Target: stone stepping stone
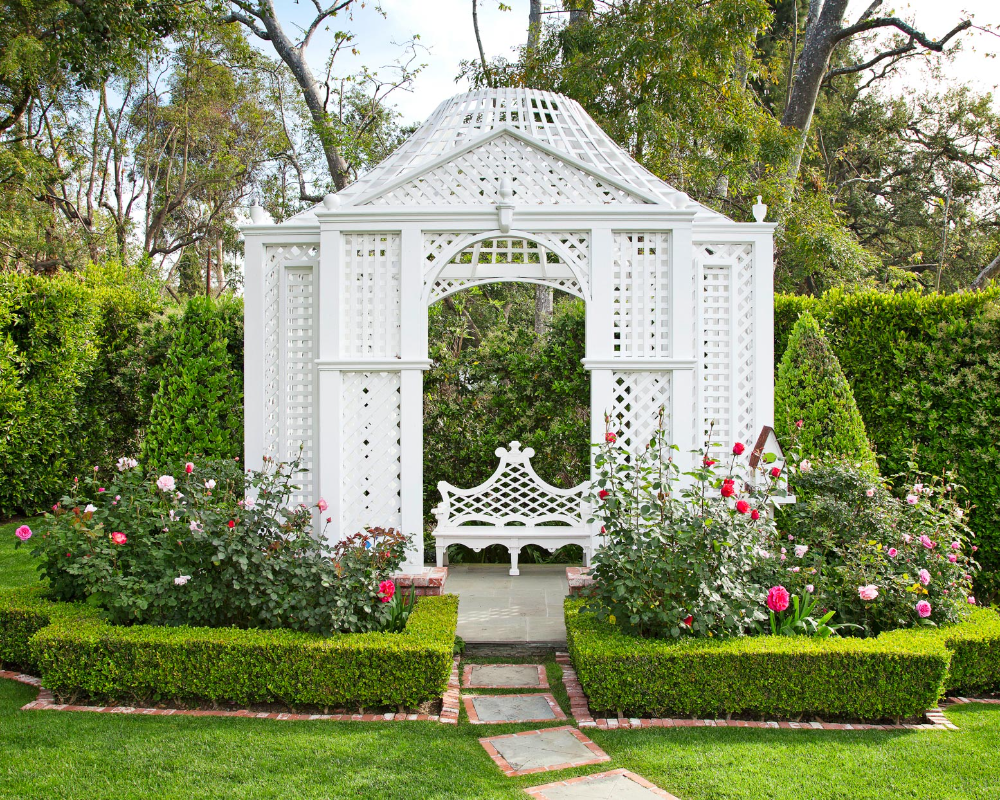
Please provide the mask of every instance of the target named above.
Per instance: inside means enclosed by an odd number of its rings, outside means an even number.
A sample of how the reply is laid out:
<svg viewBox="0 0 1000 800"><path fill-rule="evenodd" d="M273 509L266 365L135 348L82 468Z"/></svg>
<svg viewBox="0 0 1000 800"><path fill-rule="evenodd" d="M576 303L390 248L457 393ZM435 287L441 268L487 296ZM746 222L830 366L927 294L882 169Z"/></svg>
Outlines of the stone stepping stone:
<svg viewBox="0 0 1000 800"><path fill-rule="evenodd" d="M641 777L624 769L590 775L530 788L526 790L527 794L539 800L662 800L666 798L670 800L678 800L675 796L668 793Z"/></svg>
<svg viewBox="0 0 1000 800"><path fill-rule="evenodd" d="M549 689L545 666L535 664L466 664L463 673L463 688L487 688L491 689L516 688Z"/></svg>
<svg viewBox="0 0 1000 800"><path fill-rule="evenodd" d="M534 694L482 695L466 695L462 697L470 723L475 724L530 723L563 720L567 719L553 695L546 693Z"/></svg>
<svg viewBox="0 0 1000 800"><path fill-rule="evenodd" d="M508 777L558 770L610 761L610 757L597 745L576 728L566 726L479 739L481 744L494 761Z"/></svg>

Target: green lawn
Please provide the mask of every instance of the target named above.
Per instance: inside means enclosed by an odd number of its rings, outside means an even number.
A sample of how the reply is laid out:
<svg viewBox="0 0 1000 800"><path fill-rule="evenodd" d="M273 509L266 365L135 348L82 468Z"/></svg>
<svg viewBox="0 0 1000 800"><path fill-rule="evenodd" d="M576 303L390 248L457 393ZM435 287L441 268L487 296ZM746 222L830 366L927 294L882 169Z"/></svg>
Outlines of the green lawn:
<svg viewBox="0 0 1000 800"><path fill-rule="evenodd" d="M41 518L34 518L11 523L0 524L0 588L24 585L37 581L38 575L34 560L30 558L32 541L22 544L16 551L14 546L18 541L14 534L15 529L24 523L34 528Z"/></svg>
<svg viewBox="0 0 1000 800"><path fill-rule="evenodd" d="M524 798L523 787L602 769L624 767L639 773L684 800L716 800L746 798L802 800L927 798L937 800L996 800L1000 795L1000 707L966 706L948 711L959 732L847 732L690 729L592 732L592 737L613 757L612 765L517 779L504 778L477 742L479 736L517 731L517 726L445 726L428 723L303 723L190 717L150 718L98 714L19 711L35 694L34 689L0 680L0 798L189 798L193 797L284 798L445 798L462 799ZM0 585L20 584L36 579L26 549L12 552L13 526L0 526ZM558 677L558 667L549 664L549 680Z"/></svg>

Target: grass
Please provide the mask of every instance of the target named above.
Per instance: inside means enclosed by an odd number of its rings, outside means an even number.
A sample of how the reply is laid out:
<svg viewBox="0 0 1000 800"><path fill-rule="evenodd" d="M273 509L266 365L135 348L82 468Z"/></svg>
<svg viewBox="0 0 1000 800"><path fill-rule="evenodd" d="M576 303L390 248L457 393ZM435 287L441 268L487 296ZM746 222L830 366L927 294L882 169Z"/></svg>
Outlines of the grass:
<svg viewBox="0 0 1000 800"><path fill-rule="evenodd" d="M15 550L15 545L18 541L14 535L15 529L24 523L33 528L42 518L35 518L0 524L0 588L19 586L35 583L38 579L38 574L35 560L31 558L30 553L32 549L30 540Z"/></svg>
<svg viewBox="0 0 1000 800"><path fill-rule="evenodd" d="M629 768L684 800L898 800L994 800L1000 796L1000 706L969 705L947 711L960 731L877 732L772 731L699 728L634 731L592 731L592 738L612 756L611 764L514 779L503 777L478 743L478 737L531 729L537 726L445 726L428 723L328 723L182 717L139 717L82 713L24 712L19 709L36 695L32 688L0 680L0 796L6 800L26 798L178 798L205 797L250 798L355 798L370 795L389 798L419 797L434 800L494 800L524 798L523 787L611 768ZM0 526L0 585L25 584L38 579L27 549L12 550L13 525ZM556 663L545 662L554 695L565 703Z"/></svg>

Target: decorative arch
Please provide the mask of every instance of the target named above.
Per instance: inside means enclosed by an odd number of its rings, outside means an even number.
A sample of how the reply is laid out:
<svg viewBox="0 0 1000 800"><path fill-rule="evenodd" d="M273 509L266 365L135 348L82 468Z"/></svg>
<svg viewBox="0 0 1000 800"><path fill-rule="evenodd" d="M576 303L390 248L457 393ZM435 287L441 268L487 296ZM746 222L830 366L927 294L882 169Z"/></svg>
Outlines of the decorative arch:
<svg viewBox="0 0 1000 800"><path fill-rule="evenodd" d="M589 232L533 232L514 230L505 233L499 230L471 233L444 232L424 234L424 299L428 305L471 286L502 282L522 282L548 285L589 301L590 292ZM502 269L500 265L511 265L511 270ZM468 253L468 261L461 259Z"/></svg>

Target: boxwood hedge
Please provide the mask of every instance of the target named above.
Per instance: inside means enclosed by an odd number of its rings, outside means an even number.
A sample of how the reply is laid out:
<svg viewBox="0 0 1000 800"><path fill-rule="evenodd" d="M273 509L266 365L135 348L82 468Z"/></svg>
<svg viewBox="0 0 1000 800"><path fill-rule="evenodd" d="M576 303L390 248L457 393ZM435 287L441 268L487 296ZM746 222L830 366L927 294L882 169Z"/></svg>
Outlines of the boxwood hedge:
<svg viewBox="0 0 1000 800"><path fill-rule="evenodd" d="M273 703L358 708L413 707L443 695L450 674L457 616L457 596L420 598L402 633L345 634L326 637L293 631L110 625L89 608L48 602L41 595L17 592L0 599L0 660L28 668L59 698L106 703L197 702Z"/></svg>
<svg viewBox="0 0 1000 800"><path fill-rule="evenodd" d="M728 716L879 720L917 717L938 702L952 656L941 637L896 632L892 640L847 638L827 639L764 636L722 640L688 639L677 641L642 639L624 634L611 624L598 622L593 615L580 613L580 600L566 600L566 622L569 653L594 712L646 717L672 716L710 718Z"/></svg>

